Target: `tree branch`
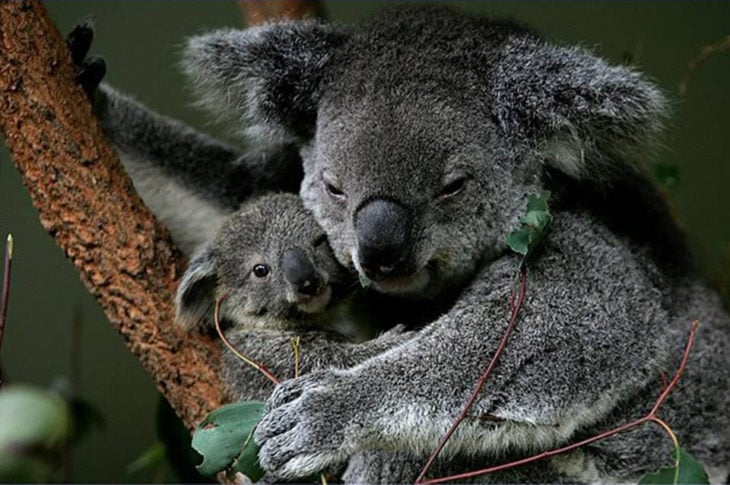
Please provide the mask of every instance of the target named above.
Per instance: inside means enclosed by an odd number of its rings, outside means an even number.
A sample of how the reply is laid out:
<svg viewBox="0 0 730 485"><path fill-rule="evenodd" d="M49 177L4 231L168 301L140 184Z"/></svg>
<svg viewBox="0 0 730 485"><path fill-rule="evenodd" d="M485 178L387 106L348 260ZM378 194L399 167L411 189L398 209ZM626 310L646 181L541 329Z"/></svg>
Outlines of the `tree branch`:
<svg viewBox="0 0 730 485"><path fill-rule="evenodd" d="M223 387L216 371L219 360L219 347L208 338L186 334L174 325L174 293L185 265L182 255L174 246L166 229L158 223L136 194L117 157L104 138L87 99L75 80L75 70L64 41L45 10L37 0L0 1L0 124L6 143L39 212L41 223L80 272L81 279L103 308L112 325L124 336L128 346L154 378L159 388L188 427L193 427L209 412L224 401Z"/></svg>

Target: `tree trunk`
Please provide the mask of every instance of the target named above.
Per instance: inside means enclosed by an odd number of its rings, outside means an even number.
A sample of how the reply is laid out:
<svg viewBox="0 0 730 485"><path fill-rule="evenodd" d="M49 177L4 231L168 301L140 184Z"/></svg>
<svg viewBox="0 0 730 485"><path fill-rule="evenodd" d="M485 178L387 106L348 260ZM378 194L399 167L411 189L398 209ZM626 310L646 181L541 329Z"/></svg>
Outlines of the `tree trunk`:
<svg viewBox="0 0 730 485"><path fill-rule="evenodd" d="M188 427L192 428L209 412L224 401L223 387L216 371L219 360L218 345L205 337L185 334L174 325L174 296L178 281L184 269L184 258L174 246L166 229L158 223L136 194L117 157L104 138L87 98L75 81L75 69L64 41L43 7L37 0L0 1L0 130L38 210L41 223L77 268L85 285L98 301L112 324L124 337L130 349L153 376L158 387Z"/></svg>

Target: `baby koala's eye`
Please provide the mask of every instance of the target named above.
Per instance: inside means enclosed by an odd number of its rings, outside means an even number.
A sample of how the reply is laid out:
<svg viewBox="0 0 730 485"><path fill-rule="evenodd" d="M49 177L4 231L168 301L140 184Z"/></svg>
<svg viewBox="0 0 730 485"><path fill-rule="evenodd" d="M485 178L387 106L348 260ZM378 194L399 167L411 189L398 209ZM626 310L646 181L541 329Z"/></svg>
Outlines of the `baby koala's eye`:
<svg viewBox="0 0 730 485"><path fill-rule="evenodd" d="M256 264L253 268L253 273L256 277L261 278L265 277L270 273L270 269L268 265L264 264Z"/></svg>

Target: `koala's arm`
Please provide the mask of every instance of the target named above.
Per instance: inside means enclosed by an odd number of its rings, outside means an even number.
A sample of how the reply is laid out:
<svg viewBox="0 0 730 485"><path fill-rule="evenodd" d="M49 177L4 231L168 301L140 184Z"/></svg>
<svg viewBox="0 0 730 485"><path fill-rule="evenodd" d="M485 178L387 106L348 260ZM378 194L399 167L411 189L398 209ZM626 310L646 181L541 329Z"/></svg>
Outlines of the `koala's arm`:
<svg viewBox="0 0 730 485"><path fill-rule="evenodd" d="M302 332L268 329L246 329L234 328L228 334L229 339L236 349L256 361L266 366L278 379L285 380L294 377L294 355L292 340L298 336L300 349L299 359L299 374L304 375L313 371L334 368L342 369L352 367L376 355L380 354L409 340L415 333L411 331L404 331L401 326L397 326L375 338L359 344L349 343L336 334L320 331L310 331ZM267 399L274 388L273 384L258 371L242 361L229 350L224 348L222 376L230 395L236 400Z"/></svg>
<svg viewBox="0 0 730 485"><path fill-rule="evenodd" d="M244 151L200 132L178 121L154 112L132 98L118 92L108 85L102 84L96 93L95 108L105 134L117 152L138 193L155 214L170 229L174 239L186 253L190 253L215 232L226 215L238 208L242 201L256 194L272 191L296 192L301 178L301 164L297 150L293 146L284 144L265 146Z"/></svg>
<svg viewBox="0 0 730 485"><path fill-rule="evenodd" d="M543 449L570 439L576 431L607 417L621 399L637 394L645 385L660 392L660 371L676 348L667 342L678 333L663 304L665 295L650 275L652 264L599 224L584 216L559 215L541 251L528 266L527 293L517 326L499 362L472 409L444 453L501 453L510 449ZM299 476L346 459L354 453L370 448L404 449L416 453L430 453L458 415L496 349L509 320L508 295L518 269L518 257L506 256L486 266L450 311L406 343L350 369L317 373L281 385L269 401L269 411L257 428L256 439L263 445L259 456L263 467L284 477Z"/></svg>

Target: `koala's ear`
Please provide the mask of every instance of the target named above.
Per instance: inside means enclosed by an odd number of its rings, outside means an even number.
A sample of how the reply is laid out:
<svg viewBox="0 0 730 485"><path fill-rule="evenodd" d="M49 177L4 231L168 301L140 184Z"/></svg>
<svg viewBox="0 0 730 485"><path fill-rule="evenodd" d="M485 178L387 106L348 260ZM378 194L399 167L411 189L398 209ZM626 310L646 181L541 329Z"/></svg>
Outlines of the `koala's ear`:
<svg viewBox="0 0 730 485"><path fill-rule="evenodd" d="M188 39L182 64L184 70L191 79L192 86L202 104L216 113L229 113L242 118L254 133L289 138L309 138L313 132L322 79L328 62L334 52L349 36L343 28L311 21L274 23L240 30L221 30Z"/></svg>
<svg viewBox="0 0 730 485"><path fill-rule="evenodd" d="M202 324L206 325L213 322L213 314L215 302L215 293L218 277L216 271L216 262L213 252L205 245L190 261L187 269L179 285L176 296L176 320L185 330L190 330Z"/></svg>
<svg viewBox="0 0 730 485"><path fill-rule="evenodd" d="M583 49L552 46L534 38L524 38L508 42L504 57L497 64L491 78L493 114L506 133L522 133L537 144L545 157L546 163L573 177L584 179L609 180L613 174L636 168L657 145L666 113L666 102L660 91L636 72L625 66L612 66Z"/></svg>

